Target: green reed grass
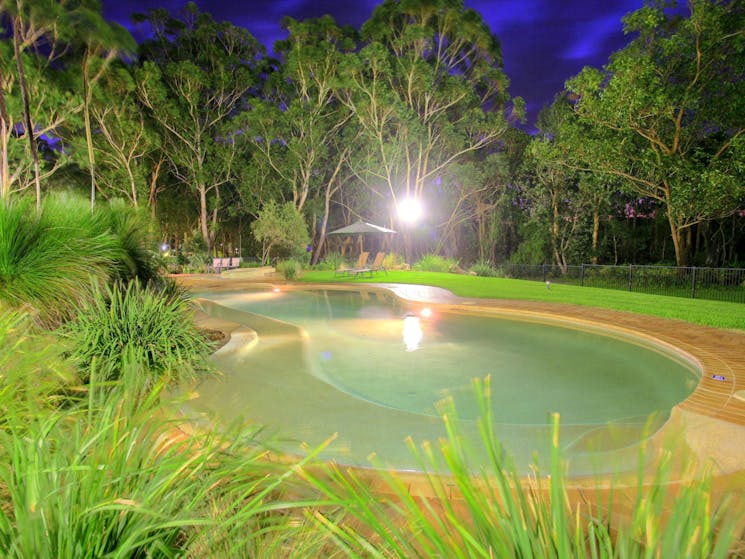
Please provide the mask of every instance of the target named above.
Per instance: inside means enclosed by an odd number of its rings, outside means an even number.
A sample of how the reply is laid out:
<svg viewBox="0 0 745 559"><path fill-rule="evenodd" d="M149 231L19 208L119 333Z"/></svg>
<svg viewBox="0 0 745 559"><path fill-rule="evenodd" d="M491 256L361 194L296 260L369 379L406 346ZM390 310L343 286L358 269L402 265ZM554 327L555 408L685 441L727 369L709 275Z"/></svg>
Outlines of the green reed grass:
<svg viewBox="0 0 745 559"><path fill-rule="evenodd" d="M107 279L114 264L121 255L120 248L114 236L100 233L101 223L72 199L61 199L50 197L45 202L40 213L36 212L31 201L11 199L0 204L0 299L10 306L27 308L44 320L54 319L66 315L77 302L84 298L92 281L103 281Z"/></svg>
<svg viewBox="0 0 745 559"><path fill-rule="evenodd" d="M332 466L318 471L306 471L308 481L350 516L345 523L333 523L320 514L314 515L318 524L331 535L346 557L361 558L513 558L651 558L656 557L725 558L736 545L735 517L725 504L715 508L711 500L710 480L706 476L686 484L678 490L672 488L673 471L668 453L663 453L663 459L651 480L637 479L638 497L630 519L613 518L615 492L594 501L574 502L569 500L564 463L559 442L559 417L554 415L550 470L542 474L536 465L532 475L522 478L493 434L489 403L489 381L475 384L481 407L481 442L489 457L488 465L478 467L459 430L457 413L451 402L444 405L443 414L448 436L436 444L410 445L424 472L435 472L443 459L452 475L422 474L432 497L412 495L408 480L382 467L378 473L387 488L388 496L381 496L380 483L372 490L368 475Z"/></svg>
<svg viewBox="0 0 745 559"><path fill-rule="evenodd" d="M207 369L206 360L212 350L212 346L194 324L193 313L186 292L172 284L166 289L153 286L143 286L137 280L125 285L120 284L97 289L91 299L83 302L77 309L76 316L61 329L61 334L69 343L71 357L79 366L83 378L87 379L87 371L96 368L102 379L111 380L118 378L126 360L137 362L149 375L148 383L160 378L179 382L194 379Z"/></svg>
<svg viewBox="0 0 745 559"><path fill-rule="evenodd" d="M94 375L83 407L60 409L30 420L22 414L11 414L0 434L0 450L4 458L0 464L0 555L7 558L184 557L292 557L291 549L318 550L326 545L319 530L308 530L309 523L296 521L304 516L296 511L316 503L297 498L297 490L291 500L285 497L298 466L273 465L254 438L256 431L240 425L221 434L197 433L181 437L176 424L166 419L167 411L160 406L161 390L132 392L142 374L132 366L126 366L123 382L99 387ZM272 555L266 555L256 550L272 550Z"/></svg>

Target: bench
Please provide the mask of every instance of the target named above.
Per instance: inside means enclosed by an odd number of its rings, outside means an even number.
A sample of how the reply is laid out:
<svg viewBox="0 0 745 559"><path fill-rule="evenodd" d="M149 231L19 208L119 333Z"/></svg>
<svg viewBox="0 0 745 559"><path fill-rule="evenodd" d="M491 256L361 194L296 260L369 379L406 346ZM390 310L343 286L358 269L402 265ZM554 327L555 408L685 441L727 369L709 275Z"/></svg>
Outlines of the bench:
<svg viewBox="0 0 745 559"><path fill-rule="evenodd" d="M220 273L222 270L229 269L239 268L241 263L242 259L241 257L217 257L213 259L211 269L215 271L216 273Z"/></svg>

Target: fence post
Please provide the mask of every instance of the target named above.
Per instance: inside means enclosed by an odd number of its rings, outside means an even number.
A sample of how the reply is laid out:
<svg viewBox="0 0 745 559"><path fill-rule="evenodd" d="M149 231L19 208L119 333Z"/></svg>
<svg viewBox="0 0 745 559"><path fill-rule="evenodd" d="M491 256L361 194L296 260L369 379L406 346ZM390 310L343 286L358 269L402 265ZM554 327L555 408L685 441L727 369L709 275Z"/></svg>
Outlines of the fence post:
<svg viewBox="0 0 745 559"><path fill-rule="evenodd" d="M546 270L546 265L545 263L542 265L543 279L544 284L547 279Z"/></svg>
<svg viewBox="0 0 745 559"><path fill-rule="evenodd" d="M630 264L629 267L628 289L628 291L632 292L633 282L633 265Z"/></svg>
<svg viewBox="0 0 745 559"><path fill-rule="evenodd" d="M580 284L580 286L582 287L584 286L585 266L583 262L581 265Z"/></svg>
<svg viewBox="0 0 745 559"><path fill-rule="evenodd" d="M691 298L695 300L696 290L696 268L694 265L692 268L692 279Z"/></svg>

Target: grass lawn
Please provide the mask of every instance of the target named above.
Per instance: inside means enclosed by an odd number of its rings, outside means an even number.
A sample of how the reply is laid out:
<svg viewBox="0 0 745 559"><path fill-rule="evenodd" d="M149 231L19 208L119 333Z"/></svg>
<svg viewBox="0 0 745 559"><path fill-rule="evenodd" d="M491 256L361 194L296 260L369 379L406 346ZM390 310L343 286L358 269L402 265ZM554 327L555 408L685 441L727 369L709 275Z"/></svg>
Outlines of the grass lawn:
<svg viewBox="0 0 745 559"><path fill-rule="evenodd" d="M552 284L549 290L542 282L433 272L391 271L386 274L377 274L372 277L347 277L335 276L333 271L305 271L299 281L317 283L374 283L379 282L428 285L444 288L461 297L542 301L566 303L646 314L720 328L745 330L745 305L700 299L673 297L559 284Z"/></svg>

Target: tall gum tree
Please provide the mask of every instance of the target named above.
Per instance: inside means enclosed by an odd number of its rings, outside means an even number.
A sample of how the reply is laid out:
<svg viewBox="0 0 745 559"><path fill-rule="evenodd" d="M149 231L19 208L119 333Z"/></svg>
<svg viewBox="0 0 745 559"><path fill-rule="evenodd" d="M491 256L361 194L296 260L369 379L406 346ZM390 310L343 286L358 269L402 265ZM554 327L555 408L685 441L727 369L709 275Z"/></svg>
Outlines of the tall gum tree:
<svg viewBox="0 0 745 559"><path fill-rule="evenodd" d="M162 10L153 10L147 17L155 31L155 40L141 46L144 61L137 73L139 99L159 126L172 174L196 195L199 208L199 230L210 248L216 228L221 186L235 180L234 163L236 151L235 135L244 132L236 126L231 126L234 117L244 109L247 96L258 80L257 67L264 50L248 31L225 22L217 23L207 13L200 13L194 4L190 2L180 19L171 17Z"/></svg>
<svg viewBox="0 0 745 559"><path fill-rule="evenodd" d="M708 220L725 216L743 208L745 172L745 7L737 1L689 0L687 18L667 13L662 2L653 2L624 18L625 31L639 34L627 47L614 54L609 64L602 70L587 68L566 83L574 105L574 110L585 131L573 141L574 154L589 170L618 177L629 191L660 201L667 216L678 266L688 265L693 226Z"/></svg>
<svg viewBox="0 0 745 559"><path fill-rule="evenodd" d="M300 212L310 200L322 213L316 236L314 260L323 252L332 198L340 189L350 174L349 165L350 152L355 142L356 125L349 110L339 99L339 92L346 80L343 69L345 60L357 46L356 32L350 28L338 27L330 15L321 18L302 21L286 18L283 23L290 36L274 45L280 61L277 72L268 80L265 95L253 102L252 110L245 112L245 129L251 132L241 136L251 147L255 163L261 168L268 169L276 178L280 195L291 201Z"/></svg>
<svg viewBox="0 0 745 559"><path fill-rule="evenodd" d="M386 0L376 8L371 18L362 26L362 39L366 44L347 71L350 82L344 101L353 113L364 132L367 168L359 174L394 210L402 198L424 199L450 165L459 163L466 155L493 145L504 135L508 127L504 112L508 97L506 92L508 81L503 71L500 45L477 12L465 8L461 0Z"/></svg>

